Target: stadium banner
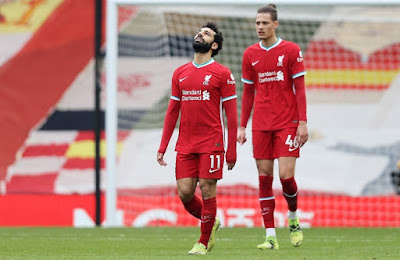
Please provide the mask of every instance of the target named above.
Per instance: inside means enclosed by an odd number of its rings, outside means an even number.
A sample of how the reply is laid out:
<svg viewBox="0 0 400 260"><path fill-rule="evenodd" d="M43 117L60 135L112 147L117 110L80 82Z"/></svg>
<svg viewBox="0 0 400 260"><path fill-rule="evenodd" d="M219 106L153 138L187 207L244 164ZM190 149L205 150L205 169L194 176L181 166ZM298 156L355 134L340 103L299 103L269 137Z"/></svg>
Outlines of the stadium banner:
<svg viewBox="0 0 400 260"><path fill-rule="evenodd" d="M95 195L50 195L14 194L0 195L0 206L1 210L0 219L0 226L84 226L94 226L95 212ZM101 201L102 205L102 209L104 209L104 200L102 197ZM81 217L83 211L85 212L84 217ZM104 213L100 214L103 218Z"/></svg>
<svg viewBox="0 0 400 260"><path fill-rule="evenodd" d="M301 197L298 213L303 228L320 227L400 227L400 196L382 196L360 197L325 195ZM93 195L25 195L0 195L0 207L3 211L0 215L0 226L63 226L94 227L95 199ZM169 195L145 195L141 194L118 196L118 207L122 217L120 225L128 227L165 226L198 226L200 222L185 211L177 195L173 193ZM223 194L217 197L218 210L217 214L223 226L228 227L262 227L262 222L259 212L258 196L234 195ZM275 223L277 227L287 227L286 204L282 196L276 196ZM104 195L101 200L104 206Z"/></svg>

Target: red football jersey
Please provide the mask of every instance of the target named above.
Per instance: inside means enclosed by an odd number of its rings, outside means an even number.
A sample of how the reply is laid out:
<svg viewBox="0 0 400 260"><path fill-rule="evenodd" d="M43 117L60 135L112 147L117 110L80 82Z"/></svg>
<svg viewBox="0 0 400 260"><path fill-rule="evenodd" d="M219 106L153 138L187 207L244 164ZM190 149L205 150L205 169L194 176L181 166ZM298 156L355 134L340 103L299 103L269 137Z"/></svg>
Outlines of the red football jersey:
<svg viewBox="0 0 400 260"><path fill-rule="evenodd" d="M243 54L242 69L242 82L250 84L245 87L254 87L256 91L254 102L254 107L252 125L252 130L260 130L265 131L282 129L290 127L298 127L299 116L295 93L293 86L293 79L305 75L306 73L303 62L302 52L297 44L278 38L277 42L273 45L268 47L263 46L260 42L248 47Z"/></svg>
<svg viewBox="0 0 400 260"><path fill-rule="evenodd" d="M186 64L180 67L174 72L172 80L172 90L171 99L179 101L181 114L178 140L176 146L176 151L187 153L202 153L216 151L224 151L224 126L222 110L222 102L237 98L234 77L228 68L218 63L212 58L209 62L199 65L192 62Z"/></svg>

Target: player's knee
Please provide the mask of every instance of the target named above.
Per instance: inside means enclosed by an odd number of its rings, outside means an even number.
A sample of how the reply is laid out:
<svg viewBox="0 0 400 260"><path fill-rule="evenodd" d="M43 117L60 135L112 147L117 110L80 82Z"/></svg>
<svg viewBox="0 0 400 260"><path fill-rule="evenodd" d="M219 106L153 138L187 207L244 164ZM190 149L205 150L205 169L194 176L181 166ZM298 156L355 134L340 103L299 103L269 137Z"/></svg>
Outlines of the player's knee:
<svg viewBox="0 0 400 260"><path fill-rule="evenodd" d="M273 168L265 167L258 167L258 174L261 176L268 176L273 177Z"/></svg>
<svg viewBox="0 0 400 260"><path fill-rule="evenodd" d="M216 186L214 181L204 181L200 183L200 187L202 194L203 199L208 199L214 197L215 197L216 191Z"/></svg>
<svg viewBox="0 0 400 260"><path fill-rule="evenodd" d="M196 192L189 187L178 187L178 195L182 202L186 202L191 200L194 195L194 192Z"/></svg>
<svg viewBox="0 0 400 260"><path fill-rule="evenodd" d="M257 160L256 163L257 168L259 175L264 176L273 176L273 160L272 162L268 160Z"/></svg>
<svg viewBox="0 0 400 260"><path fill-rule="evenodd" d="M282 179L286 179L294 177L295 173L295 171L294 167L280 167L279 172L279 177Z"/></svg>

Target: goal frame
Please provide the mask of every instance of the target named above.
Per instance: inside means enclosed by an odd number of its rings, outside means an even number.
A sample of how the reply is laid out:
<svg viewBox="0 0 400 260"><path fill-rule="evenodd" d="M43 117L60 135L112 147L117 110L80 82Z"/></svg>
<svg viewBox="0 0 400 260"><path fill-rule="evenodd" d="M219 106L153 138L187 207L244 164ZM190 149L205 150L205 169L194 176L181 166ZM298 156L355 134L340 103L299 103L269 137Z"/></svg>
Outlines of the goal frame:
<svg viewBox="0 0 400 260"><path fill-rule="evenodd" d="M204 6L208 5L215 6L234 6L247 5L262 6L269 3L264 0L171 0L107 0L106 9L106 46L105 75L106 103L105 120L106 142L106 167L105 167L107 178L105 197L105 219L104 226L111 227L122 226L117 215L117 194L115 176L117 168L116 162L117 150L117 99L117 70L118 48L118 5L135 5L150 6L165 5ZM346 0L304 0L300 1L296 0L273 0L269 2L279 5L345 5L384 5L399 4L398 0L384 0L380 1L372 0L354 0L350 1Z"/></svg>

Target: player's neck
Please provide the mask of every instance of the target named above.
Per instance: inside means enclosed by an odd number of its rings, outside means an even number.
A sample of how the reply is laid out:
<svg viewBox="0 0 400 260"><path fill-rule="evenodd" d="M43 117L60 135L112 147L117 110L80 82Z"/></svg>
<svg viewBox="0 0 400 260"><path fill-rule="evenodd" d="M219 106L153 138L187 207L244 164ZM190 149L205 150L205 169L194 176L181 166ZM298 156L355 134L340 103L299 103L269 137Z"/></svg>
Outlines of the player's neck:
<svg viewBox="0 0 400 260"><path fill-rule="evenodd" d="M199 64L203 64L211 60L212 56L211 58L211 50L210 52L204 53L195 53L194 56L194 63Z"/></svg>
<svg viewBox="0 0 400 260"><path fill-rule="evenodd" d="M276 43L278 39L276 36L277 35L274 35L268 38L264 39L261 40L262 45L266 47L269 47Z"/></svg>

